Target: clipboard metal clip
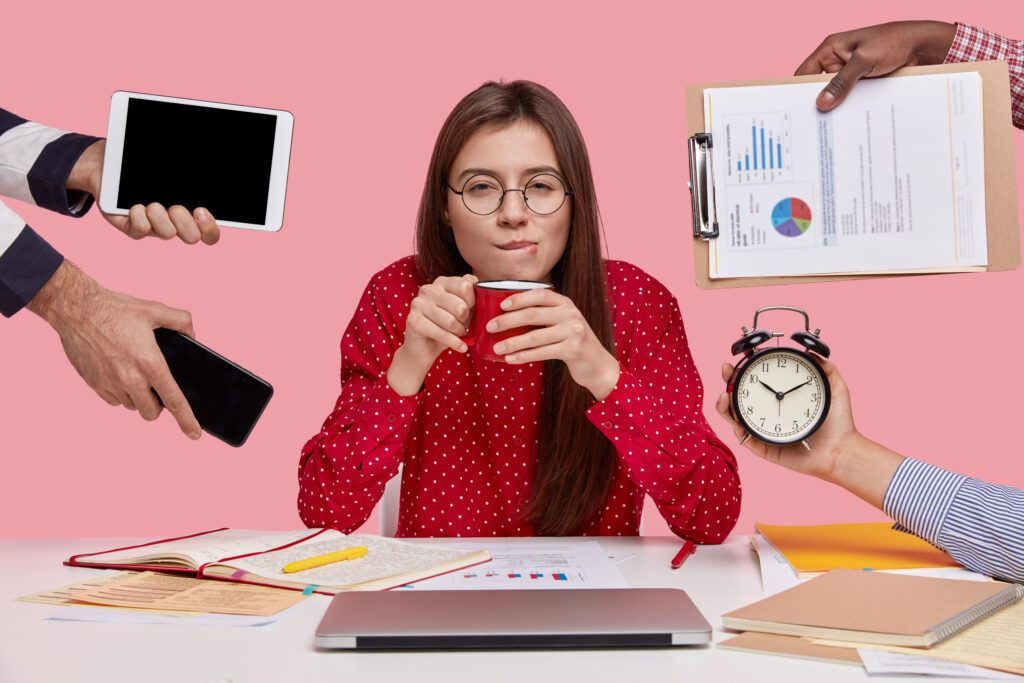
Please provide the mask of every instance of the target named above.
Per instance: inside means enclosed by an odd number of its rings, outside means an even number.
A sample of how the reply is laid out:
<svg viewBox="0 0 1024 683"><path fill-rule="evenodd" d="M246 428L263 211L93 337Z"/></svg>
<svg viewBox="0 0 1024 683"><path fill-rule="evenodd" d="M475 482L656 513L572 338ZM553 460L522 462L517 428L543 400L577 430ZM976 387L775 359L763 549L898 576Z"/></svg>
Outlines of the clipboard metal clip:
<svg viewBox="0 0 1024 683"><path fill-rule="evenodd" d="M714 186L712 150L712 136L708 133L697 133L688 139L690 180L688 186L691 197L694 236L707 240L719 237Z"/></svg>

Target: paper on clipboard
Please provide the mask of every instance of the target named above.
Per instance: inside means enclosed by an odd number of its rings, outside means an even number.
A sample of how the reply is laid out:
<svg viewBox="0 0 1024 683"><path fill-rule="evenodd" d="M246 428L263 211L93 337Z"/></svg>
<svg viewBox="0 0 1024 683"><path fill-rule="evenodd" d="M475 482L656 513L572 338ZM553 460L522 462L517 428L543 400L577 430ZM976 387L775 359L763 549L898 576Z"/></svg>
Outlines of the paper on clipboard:
<svg viewBox="0 0 1024 683"><path fill-rule="evenodd" d="M955 73L869 81L859 84L842 106L825 114L814 107L820 87L817 83L704 90L705 123L715 142L713 170L721 235L709 245L710 278L899 271L925 269L982 269L987 263L981 81L978 73Z"/></svg>
<svg viewBox="0 0 1024 683"><path fill-rule="evenodd" d="M971 178L971 189L957 206L959 213L953 266L922 267L897 264L894 267L874 267L872 271L860 265L837 267L821 262L806 251L784 268L766 271L775 274L740 276L712 272L716 248L730 235L730 209L734 216L753 208L766 215L762 228L781 241L799 241L799 237L816 229L821 238L821 210L817 211L792 186L788 196L751 201L752 182L736 202L735 192L731 193L714 179L732 170L743 181L754 176L754 153L757 152L757 171L763 179L767 173L776 183L797 181L795 169L784 169L787 163L797 163L792 149L786 149L785 130L807 139L806 124L799 124L792 117L787 122L779 119L780 110L762 106L760 110L746 112L748 120L734 119L736 127L731 138L721 126L727 113L717 105L721 98L712 97L711 107L705 108L705 92L754 86L804 86L808 91L804 111L814 118L834 116L842 107L826 115L818 115L813 100L829 75L769 79L761 81L692 85L687 87L687 134L690 136L690 183L693 202L695 280L703 289L815 282L971 270L1015 270L1021 263L1007 64L999 61L902 68L889 77L858 83L858 88L882 86L905 90L909 76L935 75L950 86L938 95L944 99L946 127L945 169L958 173L957 182L965 183ZM858 214L850 209L848 200L844 218L836 203L835 221L830 223L847 244L857 216L872 216L892 230L898 217L906 224L908 213L907 176L911 169L901 161L902 216L897 217L895 204L883 194L881 207L871 198L866 184L862 197L858 199ZM980 106L982 143L965 152L957 137L953 143L953 161L950 162L949 110L969 107L967 97L973 93ZM842 143L856 150L854 195L860 195L861 158L866 121L861 119L861 143L843 137ZM872 114L872 130L884 137L886 124L892 127L893 109ZM879 177L879 168L889 168L894 180L898 177L885 152L872 153L873 173ZM925 180L934 170L933 166L920 175L915 171L908 176L914 196L920 187L929 188ZM921 133L919 112L910 120L911 134ZM965 84L962 89L951 86L976 79L981 95ZM953 175L944 184L947 196L953 196ZM910 207L916 216L921 209L921 200ZM812 140L821 132L812 120ZM823 193L808 193L818 204ZM820 175L821 161L811 156ZM960 227L969 222L972 227L966 231ZM874 240L887 240L885 232ZM721 195L735 195L731 202ZM960 82L959 74L971 74ZM916 251L910 252L913 258L922 256ZM755 121L752 112L763 114Z"/></svg>

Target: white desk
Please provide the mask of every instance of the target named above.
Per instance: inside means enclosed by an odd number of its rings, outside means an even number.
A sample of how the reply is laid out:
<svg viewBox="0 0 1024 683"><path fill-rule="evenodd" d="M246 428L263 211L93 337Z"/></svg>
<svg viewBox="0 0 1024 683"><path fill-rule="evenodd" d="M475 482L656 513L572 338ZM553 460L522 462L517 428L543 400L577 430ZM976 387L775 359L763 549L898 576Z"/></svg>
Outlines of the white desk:
<svg viewBox="0 0 1024 683"><path fill-rule="evenodd" d="M504 681L515 683L562 681L657 683L672 681L749 681L789 683L796 681L865 681L870 679L860 667L720 650L715 647L633 650L517 651L398 653L321 652L313 647L313 634L330 598L315 595L281 623L267 627L241 627L119 624L53 621L44 618L62 608L11 601L17 597L83 580L99 571L61 566L69 554L129 545L132 539L2 539L0 551L0 682L9 683L84 681L132 681L216 683L354 681L364 683L403 682ZM745 537L736 536L721 546L700 547L678 571L669 569L669 560L682 545L677 539L664 537L601 538L601 545L610 552L636 552L636 556L617 565L633 586L672 586L684 588L714 628L715 643L731 636L722 630L720 615L762 597L758 565ZM906 677L872 677L876 680L907 681Z"/></svg>

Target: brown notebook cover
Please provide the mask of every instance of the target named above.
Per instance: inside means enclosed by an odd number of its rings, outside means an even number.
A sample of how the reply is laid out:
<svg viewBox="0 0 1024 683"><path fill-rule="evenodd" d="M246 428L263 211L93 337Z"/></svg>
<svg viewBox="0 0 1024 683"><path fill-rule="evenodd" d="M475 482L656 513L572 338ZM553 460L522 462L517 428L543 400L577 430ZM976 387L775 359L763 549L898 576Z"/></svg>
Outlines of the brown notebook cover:
<svg viewBox="0 0 1024 683"><path fill-rule="evenodd" d="M912 646L930 646L958 632L1020 599L1024 594L1024 586L994 582L976 582L844 569L835 569L800 585L723 615L723 626L732 629L870 643Z"/></svg>
<svg viewBox="0 0 1024 683"><path fill-rule="evenodd" d="M844 663L860 666L862 662L857 650L815 644L801 637L752 632L745 632L720 643L716 647L734 650L776 655L819 661Z"/></svg>

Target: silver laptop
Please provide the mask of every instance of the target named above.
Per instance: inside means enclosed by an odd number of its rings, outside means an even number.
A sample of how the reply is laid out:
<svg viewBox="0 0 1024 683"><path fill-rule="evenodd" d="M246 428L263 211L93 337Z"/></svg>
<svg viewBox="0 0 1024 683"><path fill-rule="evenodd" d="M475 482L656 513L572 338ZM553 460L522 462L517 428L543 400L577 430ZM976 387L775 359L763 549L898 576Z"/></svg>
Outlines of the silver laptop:
<svg viewBox="0 0 1024 683"><path fill-rule="evenodd" d="M630 588L622 589L567 589L553 590L435 591L403 590L339 593L334 597L316 631L315 643L319 648L369 650L509 648L662 647L705 644L711 640L711 627L683 590L672 588Z"/></svg>

